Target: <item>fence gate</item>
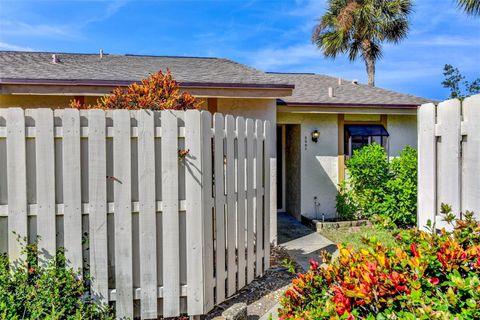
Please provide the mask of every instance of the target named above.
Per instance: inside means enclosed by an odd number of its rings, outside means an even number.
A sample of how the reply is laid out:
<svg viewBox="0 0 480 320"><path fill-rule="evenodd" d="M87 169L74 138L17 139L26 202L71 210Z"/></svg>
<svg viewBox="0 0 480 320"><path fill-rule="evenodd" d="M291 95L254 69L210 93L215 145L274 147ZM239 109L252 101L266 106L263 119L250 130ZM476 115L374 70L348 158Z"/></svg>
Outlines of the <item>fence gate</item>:
<svg viewBox="0 0 480 320"><path fill-rule="evenodd" d="M42 261L52 255L58 247L65 247L69 265L81 272L88 268L92 278L92 291L100 303L114 303L118 318L138 316L150 318L205 314L269 268L270 244L270 195L269 122L210 113L205 111L90 110L60 109L0 109L0 252L7 252L11 260L22 259L20 248L13 231L33 242L38 239Z"/></svg>
<svg viewBox="0 0 480 320"><path fill-rule="evenodd" d="M441 202L451 205L453 211L458 217L467 210L475 212L477 218L480 217L480 94L465 99L462 103L456 99L441 102L436 106L431 103L420 106L418 113L418 226L423 228L429 219L434 222L437 228L448 227L439 215Z"/></svg>

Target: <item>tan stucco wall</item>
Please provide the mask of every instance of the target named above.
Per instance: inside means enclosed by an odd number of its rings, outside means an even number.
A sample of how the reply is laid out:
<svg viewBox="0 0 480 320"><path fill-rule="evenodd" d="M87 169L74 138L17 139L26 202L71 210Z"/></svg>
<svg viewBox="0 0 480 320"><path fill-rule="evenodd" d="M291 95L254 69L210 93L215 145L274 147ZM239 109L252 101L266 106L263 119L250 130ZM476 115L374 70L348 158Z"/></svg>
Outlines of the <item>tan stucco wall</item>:
<svg viewBox="0 0 480 320"><path fill-rule="evenodd" d="M389 141L390 151L390 156L394 157L399 156L400 152L405 146L409 145L415 148L417 147L417 116L413 115L389 115L387 121L387 130L390 135Z"/></svg>
<svg viewBox="0 0 480 320"><path fill-rule="evenodd" d="M74 99L76 96L48 95L0 95L0 108L16 107L27 108L36 108L40 107L45 108L65 108L69 106L70 101ZM84 102L87 105L94 105L101 96L83 96ZM207 99L199 97L198 99L201 103L202 108L207 108Z"/></svg>
<svg viewBox="0 0 480 320"><path fill-rule="evenodd" d="M35 95L0 95L0 108L16 107L27 108L36 108L41 107L48 108L63 108L68 106L70 101L75 97L73 96L57 96Z"/></svg>

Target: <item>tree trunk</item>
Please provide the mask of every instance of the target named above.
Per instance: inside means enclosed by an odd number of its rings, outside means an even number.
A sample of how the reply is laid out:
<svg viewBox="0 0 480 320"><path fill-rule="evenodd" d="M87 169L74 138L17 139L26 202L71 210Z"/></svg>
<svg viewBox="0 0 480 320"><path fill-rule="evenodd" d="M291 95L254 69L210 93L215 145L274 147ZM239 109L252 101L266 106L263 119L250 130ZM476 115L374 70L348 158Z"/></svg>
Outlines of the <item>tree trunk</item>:
<svg viewBox="0 0 480 320"><path fill-rule="evenodd" d="M375 87L375 60L367 55L365 58L365 62L368 76L368 85Z"/></svg>

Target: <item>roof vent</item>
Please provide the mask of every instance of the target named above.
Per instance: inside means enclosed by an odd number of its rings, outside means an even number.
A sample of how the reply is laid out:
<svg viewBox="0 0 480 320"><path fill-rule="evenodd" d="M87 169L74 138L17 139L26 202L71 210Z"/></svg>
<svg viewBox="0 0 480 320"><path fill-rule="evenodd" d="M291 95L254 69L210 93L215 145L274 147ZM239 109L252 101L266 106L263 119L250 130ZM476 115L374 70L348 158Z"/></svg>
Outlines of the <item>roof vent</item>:
<svg viewBox="0 0 480 320"><path fill-rule="evenodd" d="M343 78L338 78L338 85L342 85L343 80L341 79Z"/></svg>
<svg viewBox="0 0 480 320"><path fill-rule="evenodd" d="M51 58L52 58L51 62L55 64L59 62L58 61L56 54L52 54Z"/></svg>
<svg viewBox="0 0 480 320"><path fill-rule="evenodd" d="M328 90L328 96L331 98L335 97L334 96L334 91L333 87L329 87Z"/></svg>
<svg viewBox="0 0 480 320"><path fill-rule="evenodd" d="M101 48L99 54L101 60L103 57L103 53L104 55L103 48L102 50Z"/></svg>
<svg viewBox="0 0 480 320"><path fill-rule="evenodd" d="M358 85L359 83L360 82L356 79L354 79L353 81L352 79L352 84Z"/></svg>

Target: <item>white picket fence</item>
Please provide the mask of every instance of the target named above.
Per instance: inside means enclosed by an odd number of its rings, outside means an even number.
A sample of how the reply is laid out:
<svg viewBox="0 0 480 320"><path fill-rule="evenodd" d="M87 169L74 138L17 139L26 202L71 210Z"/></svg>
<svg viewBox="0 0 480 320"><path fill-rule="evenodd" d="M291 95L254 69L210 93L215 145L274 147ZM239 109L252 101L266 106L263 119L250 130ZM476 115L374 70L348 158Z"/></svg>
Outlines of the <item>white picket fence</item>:
<svg viewBox="0 0 480 320"><path fill-rule="evenodd" d="M441 202L451 205L453 211L458 217L467 210L475 212L477 218L480 217L480 94L468 98L461 102L455 99L442 102L436 106L431 103L420 106L418 113L418 226L423 228L429 220L435 223L437 228L448 227L439 215Z"/></svg>
<svg viewBox="0 0 480 320"><path fill-rule="evenodd" d="M269 268L270 244L270 193L269 122L197 111L128 111L27 109L0 109L0 252L7 252L12 260L21 258L20 245L12 231L33 241L38 237L41 259L52 254L56 248L65 247L70 265L76 269L88 270L93 278L92 291L101 302L115 302L117 317L133 318L136 314L146 319L177 316L181 314L196 315L205 314ZM185 157L178 155L183 149Z"/></svg>

